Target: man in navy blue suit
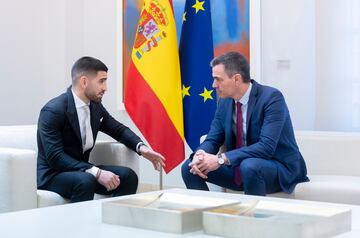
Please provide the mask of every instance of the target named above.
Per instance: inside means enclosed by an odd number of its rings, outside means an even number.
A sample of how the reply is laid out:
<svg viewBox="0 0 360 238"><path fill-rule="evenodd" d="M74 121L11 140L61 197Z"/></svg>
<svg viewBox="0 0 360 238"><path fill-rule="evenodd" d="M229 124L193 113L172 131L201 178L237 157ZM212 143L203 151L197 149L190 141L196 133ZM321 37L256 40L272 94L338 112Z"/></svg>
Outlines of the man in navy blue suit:
<svg viewBox="0 0 360 238"><path fill-rule="evenodd" d="M246 59L240 54L236 52L229 52L212 60L213 89L215 88L219 97L218 107L209 132L205 140L182 166L182 176L187 188L192 189L209 190L205 182L209 182L233 190L243 190L245 194L265 196L267 194L282 191L290 194L298 183L309 181L304 160L297 146L288 109L283 96L277 89L262 85L250 79L249 65ZM222 144L225 152L217 154Z"/></svg>
<svg viewBox="0 0 360 238"><path fill-rule="evenodd" d="M53 191L74 202L89 200L93 199L94 193L117 196L136 193L138 182L137 174L129 168L121 166L114 166L94 165L89 162L89 155L94 145L99 130L104 132L152 162L155 169L159 170L164 160L163 156L147 147L130 129L114 119L107 111L101 103L103 95L107 89L107 73L108 69L104 63L97 59L90 57L83 57L76 61L71 70L72 86L68 88L66 92L48 102L41 110L38 122L37 140L38 144L37 175L37 182L38 188Z"/></svg>

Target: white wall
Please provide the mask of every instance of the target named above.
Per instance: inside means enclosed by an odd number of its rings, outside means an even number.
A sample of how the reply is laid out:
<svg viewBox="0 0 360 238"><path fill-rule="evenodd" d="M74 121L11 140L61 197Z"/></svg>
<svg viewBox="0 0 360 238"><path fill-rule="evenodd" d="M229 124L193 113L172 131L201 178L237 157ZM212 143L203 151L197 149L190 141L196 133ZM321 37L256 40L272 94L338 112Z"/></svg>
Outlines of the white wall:
<svg viewBox="0 0 360 238"><path fill-rule="evenodd" d="M315 101L316 81L315 74L316 70L315 61L315 1L311 0L263 0L261 3L261 49L261 82L267 85L273 86L281 90L285 97L292 119L294 127L298 130L310 130L314 129L315 119Z"/></svg>
<svg viewBox="0 0 360 238"><path fill-rule="evenodd" d="M0 72L2 91L0 95L0 107L1 114L0 121L0 125L23 124L35 123L37 119L39 109L44 102L64 89L65 85L65 75L64 38L65 22L60 19L64 19L65 11L65 4L62 2L54 2L51 7L47 6L49 1L43 0L37 0L31 1L21 0L7 1L1 0L0 29L1 33L0 42Z"/></svg>
<svg viewBox="0 0 360 238"><path fill-rule="evenodd" d="M0 48L1 55L0 62L0 72L3 91L0 95L1 109L0 125L29 124L36 123L39 111L46 101L65 91L71 82L70 75L70 69L75 60L85 55L93 56L102 60L109 67L109 90L104 98L104 103L110 111L117 115L120 103L116 98L118 93L120 72L117 65L121 65L117 58L122 52L117 52L117 1L75 0L52 1L44 0L18 0L8 1L0 0L1 7L0 22L1 29Z"/></svg>
<svg viewBox="0 0 360 238"><path fill-rule="evenodd" d="M316 128L322 130L349 131L360 131L360 45L360 0L345 0L341 1L333 0L316 0L316 46L317 84L316 103L317 107L316 122Z"/></svg>
<svg viewBox="0 0 360 238"><path fill-rule="evenodd" d="M261 0L261 68L262 82L280 89L284 94L289 107L295 129L300 130L355 131L360 131L360 0L346 0L342 1L334 0Z"/></svg>

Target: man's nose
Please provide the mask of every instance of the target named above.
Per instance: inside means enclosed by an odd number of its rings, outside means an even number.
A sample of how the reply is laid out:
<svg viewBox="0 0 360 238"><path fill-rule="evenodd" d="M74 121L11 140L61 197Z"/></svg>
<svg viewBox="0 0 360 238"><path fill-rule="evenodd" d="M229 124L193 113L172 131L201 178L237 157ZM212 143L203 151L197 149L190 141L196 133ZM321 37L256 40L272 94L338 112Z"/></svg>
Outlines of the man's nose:
<svg viewBox="0 0 360 238"><path fill-rule="evenodd" d="M216 80L213 80L212 86L213 88L217 88Z"/></svg>

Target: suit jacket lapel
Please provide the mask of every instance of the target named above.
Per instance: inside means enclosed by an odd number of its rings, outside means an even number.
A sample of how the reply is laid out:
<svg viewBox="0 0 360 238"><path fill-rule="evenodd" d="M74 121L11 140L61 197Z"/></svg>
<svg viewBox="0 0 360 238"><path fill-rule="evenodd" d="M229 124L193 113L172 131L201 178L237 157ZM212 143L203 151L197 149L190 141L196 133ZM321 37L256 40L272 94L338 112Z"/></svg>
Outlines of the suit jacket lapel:
<svg viewBox="0 0 360 238"><path fill-rule="evenodd" d="M90 110L91 126L93 135L94 143L96 138L96 137L99 127L100 123L100 119L99 115L102 115L99 113L99 109L96 103L92 102L90 104Z"/></svg>
<svg viewBox="0 0 360 238"><path fill-rule="evenodd" d="M70 124L76 135L81 144L82 144L82 141L80 131L79 122L74 100L71 89L71 87L69 87L67 91L68 102L67 109L67 116L69 120Z"/></svg>
<svg viewBox="0 0 360 238"><path fill-rule="evenodd" d="M248 105L247 113L246 130L248 135L248 130L250 123L250 119L253 112L254 106L256 102L257 99L258 85L256 82L257 81L252 80L252 89L250 93Z"/></svg>

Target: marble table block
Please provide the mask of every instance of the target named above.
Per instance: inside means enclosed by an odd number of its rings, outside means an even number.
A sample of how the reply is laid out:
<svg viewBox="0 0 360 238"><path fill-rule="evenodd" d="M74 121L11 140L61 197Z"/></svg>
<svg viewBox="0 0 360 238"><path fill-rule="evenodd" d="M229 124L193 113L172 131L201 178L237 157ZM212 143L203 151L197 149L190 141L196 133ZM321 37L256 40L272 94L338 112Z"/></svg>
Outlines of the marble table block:
<svg viewBox="0 0 360 238"><path fill-rule="evenodd" d="M251 238L255 237L268 238L272 237L281 238L318 238L334 236L351 230L351 210L332 206L330 207L322 206L320 207L303 204L295 204L267 201L259 201L253 203L233 205L234 206L226 206L208 211L203 212L203 227L206 234L222 236L223 237L234 237Z"/></svg>
<svg viewBox="0 0 360 238"><path fill-rule="evenodd" d="M105 223L121 225L172 233L183 233L190 232L202 229L202 211L225 205L236 204L240 201L229 199L213 198L172 193L160 192L156 194L138 194L124 199L120 198L117 200L109 202L104 202L102 205L102 221Z"/></svg>

